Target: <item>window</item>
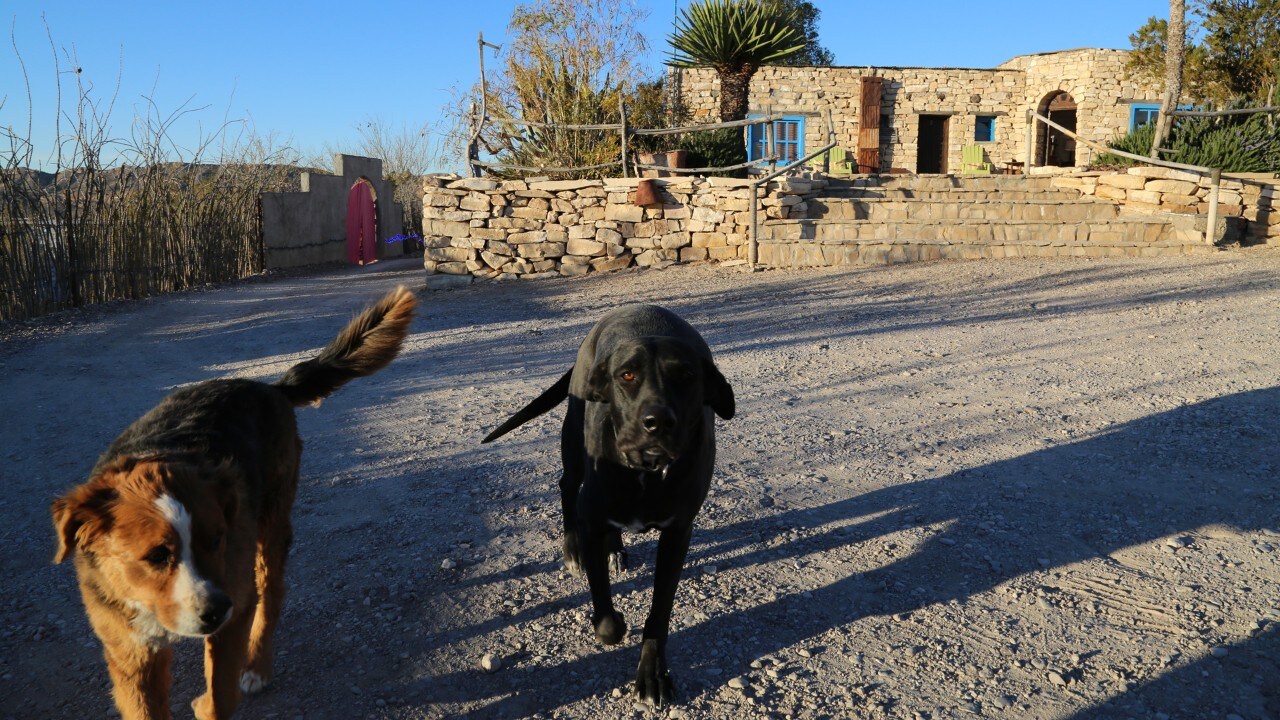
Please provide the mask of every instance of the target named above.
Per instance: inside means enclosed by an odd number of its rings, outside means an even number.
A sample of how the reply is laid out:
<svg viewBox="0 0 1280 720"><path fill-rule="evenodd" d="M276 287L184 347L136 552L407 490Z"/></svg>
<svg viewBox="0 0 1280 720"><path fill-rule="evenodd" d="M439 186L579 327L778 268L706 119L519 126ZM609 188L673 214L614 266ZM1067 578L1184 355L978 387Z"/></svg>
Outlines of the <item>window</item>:
<svg viewBox="0 0 1280 720"><path fill-rule="evenodd" d="M785 117L774 121L774 139L779 164L786 164L797 160L804 156L804 117ZM767 159L768 153L765 124L749 125L748 147L748 160L754 161ZM759 118L755 114L752 118Z"/></svg>
<svg viewBox="0 0 1280 720"><path fill-rule="evenodd" d="M995 116L985 115L976 116L974 140L978 142L993 142L995 139Z"/></svg>
<svg viewBox="0 0 1280 720"><path fill-rule="evenodd" d="M879 130L880 134L880 146L893 145L896 140L894 127L892 122L893 116L889 114L881 114Z"/></svg>
<svg viewBox="0 0 1280 720"><path fill-rule="evenodd" d="M1156 120L1160 109L1160 105L1154 104L1131 104L1131 114L1130 131L1135 130L1143 125Z"/></svg>

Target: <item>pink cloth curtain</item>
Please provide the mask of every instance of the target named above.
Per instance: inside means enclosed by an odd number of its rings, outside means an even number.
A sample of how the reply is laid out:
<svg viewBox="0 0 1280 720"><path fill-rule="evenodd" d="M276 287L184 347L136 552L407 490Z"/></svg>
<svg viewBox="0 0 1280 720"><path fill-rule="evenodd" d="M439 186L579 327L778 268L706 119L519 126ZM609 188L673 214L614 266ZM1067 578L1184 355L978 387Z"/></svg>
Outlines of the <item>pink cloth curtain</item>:
<svg viewBox="0 0 1280 720"><path fill-rule="evenodd" d="M346 220L347 254L347 262L354 264L367 264L376 260L376 212L372 189L367 182L361 180L354 184L349 191Z"/></svg>

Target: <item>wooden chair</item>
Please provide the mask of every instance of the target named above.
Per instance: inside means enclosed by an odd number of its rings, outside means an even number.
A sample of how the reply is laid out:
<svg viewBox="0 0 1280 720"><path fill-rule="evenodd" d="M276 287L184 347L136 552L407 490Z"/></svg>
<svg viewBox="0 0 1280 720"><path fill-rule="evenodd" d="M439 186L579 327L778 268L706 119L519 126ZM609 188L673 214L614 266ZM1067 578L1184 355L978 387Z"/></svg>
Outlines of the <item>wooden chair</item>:
<svg viewBox="0 0 1280 720"><path fill-rule="evenodd" d="M971 145L962 147L962 160L960 174L978 174L989 175L993 172L991 163L985 161L982 147L977 145Z"/></svg>
<svg viewBox="0 0 1280 720"><path fill-rule="evenodd" d="M829 150L830 168L833 173L853 174L853 163L845 149L837 146Z"/></svg>

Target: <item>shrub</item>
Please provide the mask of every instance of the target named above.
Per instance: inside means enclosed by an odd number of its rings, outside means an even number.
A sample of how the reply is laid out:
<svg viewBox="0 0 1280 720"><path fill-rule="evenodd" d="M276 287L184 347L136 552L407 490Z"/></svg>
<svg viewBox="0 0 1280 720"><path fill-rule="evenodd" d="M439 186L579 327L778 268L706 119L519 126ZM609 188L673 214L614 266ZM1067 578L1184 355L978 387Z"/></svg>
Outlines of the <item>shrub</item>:
<svg viewBox="0 0 1280 720"><path fill-rule="evenodd" d="M1126 135L1118 136L1108 143L1111 148L1136 154L1146 156L1150 151L1155 132L1155 123L1148 123L1140 126ZM1093 162L1097 165L1132 166L1138 163L1134 160L1110 153L1103 153L1096 157Z"/></svg>
<svg viewBox="0 0 1280 720"><path fill-rule="evenodd" d="M724 167L742 164L747 160L746 147L741 128L724 128L720 129L696 132L684 137L679 144L679 148L687 151L689 155L687 159L689 167ZM745 169L723 173L710 173L734 177L746 177Z"/></svg>
<svg viewBox="0 0 1280 720"><path fill-rule="evenodd" d="M1222 169L1228 172L1280 172L1280 124L1274 114L1258 113L1249 115L1182 119L1176 124L1166 145L1170 152L1161 153L1162 160ZM1149 152L1154 137L1155 123L1149 123L1109 142L1111 148L1146 156ZM1128 166L1138 162L1110 153L1102 153L1095 158L1094 165Z"/></svg>

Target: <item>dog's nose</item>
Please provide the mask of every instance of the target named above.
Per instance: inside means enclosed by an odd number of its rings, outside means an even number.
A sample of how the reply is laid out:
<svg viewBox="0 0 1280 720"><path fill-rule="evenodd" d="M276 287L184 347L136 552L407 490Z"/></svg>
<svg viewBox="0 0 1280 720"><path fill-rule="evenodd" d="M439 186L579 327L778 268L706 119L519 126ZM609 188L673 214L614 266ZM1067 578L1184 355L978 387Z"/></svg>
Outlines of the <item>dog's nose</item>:
<svg viewBox="0 0 1280 720"><path fill-rule="evenodd" d="M668 408L650 408L644 415L642 419L642 425L647 432L654 434L666 431L672 428L675 423L675 417L673 412Z"/></svg>
<svg viewBox="0 0 1280 720"><path fill-rule="evenodd" d="M211 633L222 625L228 618L233 604L230 598L222 592L215 592L209 599L205 609L200 616L202 628L207 633Z"/></svg>

